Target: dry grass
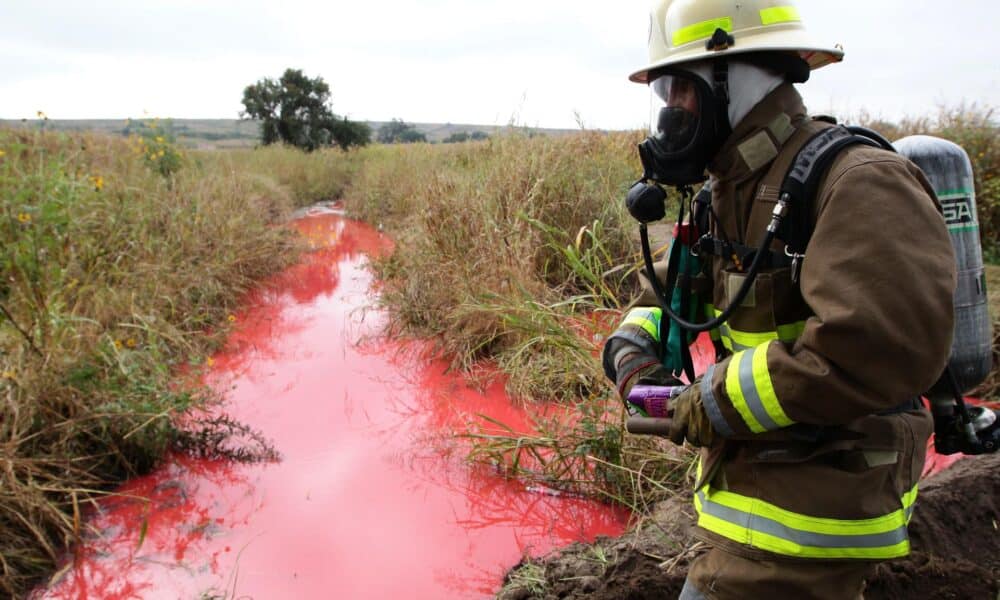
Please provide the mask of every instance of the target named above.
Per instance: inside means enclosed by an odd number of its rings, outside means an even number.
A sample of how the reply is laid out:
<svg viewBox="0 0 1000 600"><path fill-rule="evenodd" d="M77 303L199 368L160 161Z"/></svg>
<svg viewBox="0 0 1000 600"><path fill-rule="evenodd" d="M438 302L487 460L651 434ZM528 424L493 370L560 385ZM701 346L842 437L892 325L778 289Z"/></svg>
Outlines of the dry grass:
<svg viewBox="0 0 1000 600"><path fill-rule="evenodd" d="M215 157L205 160L178 154L168 140L141 142L98 136L0 130L0 445L0 595L18 596L45 575L81 533L80 510L120 480L151 468L169 447L186 446L199 453L220 453L242 459L268 458L267 443L245 428L224 418L199 418L197 410L209 397L205 390L178 382L180 372L195 373L225 334L228 314L254 282L294 261L297 245L290 231L270 225L323 186L319 175L303 178L302 191L246 170L258 157ZM272 164L294 164L299 157L277 150L262 160ZM306 170L323 171L320 158L311 158ZM235 434L246 443L237 448L226 444ZM184 413L187 427L179 431L176 418Z"/></svg>
<svg viewBox="0 0 1000 600"><path fill-rule="evenodd" d="M346 206L353 215L388 228L398 240L400 250L377 266L385 283L381 298L394 316L394 326L406 333L437 339L440 350L458 366L468 368L481 358L495 358L512 374L509 390L522 397L571 398L603 386L590 354L596 347L579 344L592 312L617 307L618 299L629 295L625 271L607 272L632 251L629 223L624 219L621 198L635 169L630 153L637 135L584 133L557 139L510 136L479 143L458 144L445 147L419 146L373 148L345 196Z"/></svg>

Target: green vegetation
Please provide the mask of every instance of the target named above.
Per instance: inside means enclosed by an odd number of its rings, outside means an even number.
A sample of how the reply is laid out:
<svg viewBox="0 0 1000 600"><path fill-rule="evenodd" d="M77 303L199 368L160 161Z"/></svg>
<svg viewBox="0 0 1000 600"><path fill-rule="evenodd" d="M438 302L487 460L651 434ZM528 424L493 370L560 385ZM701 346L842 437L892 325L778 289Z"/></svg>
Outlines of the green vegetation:
<svg viewBox="0 0 1000 600"><path fill-rule="evenodd" d="M260 437L239 424L200 410L212 398L206 389L177 381L186 372L194 377L225 334L238 298L260 279L295 260L297 244L291 231L271 226L297 206L337 193L344 183L319 180L346 176L346 171L324 168L321 161L339 162L342 152L307 153L271 147L256 154L183 155L153 123L146 123L143 136L130 139L0 129L0 411L0 532L0 594L19 597L48 572L85 530L80 511L126 477L149 470L171 448L244 460L269 459L274 453ZM232 448L233 436L243 444Z"/></svg>
<svg viewBox="0 0 1000 600"><path fill-rule="evenodd" d="M369 144L371 131L367 124L349 121L346 117L335 116L330 107L330 88L321 77L309 78L300 70L287 69L280 79L265 78L245 88L242 101L245 108L241 115L261 122L261 140L264 145L280 142L310 151L335 144L343 149Z"/></svg>
<svg viewBox="0 0 1000 600"><path fill-rule="evenodd" d="M481 131L475 131L471 133L463 131L457 132L450 135L441 142L444 143L460 143L468 141L480 141L488 139L489 135Z"/></svg>
<svg viewBox="0 0 1000 600"><path fill-rule="evenodd" d="M428 142L426 136L420 132L412 125L398 119L393 119L388 123L379 128L377 141L384 144Z"/></svg>

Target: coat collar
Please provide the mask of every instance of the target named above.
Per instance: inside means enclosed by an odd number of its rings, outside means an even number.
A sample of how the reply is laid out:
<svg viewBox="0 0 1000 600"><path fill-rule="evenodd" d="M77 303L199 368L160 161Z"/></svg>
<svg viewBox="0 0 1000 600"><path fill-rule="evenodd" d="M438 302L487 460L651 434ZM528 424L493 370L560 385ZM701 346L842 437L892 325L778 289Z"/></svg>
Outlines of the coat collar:
<svg viewBox="0 0 1000 600"><path fill-rule="evenodd" d="M778 87L753 108L732 133L709 165L709 172L720 181L742 180L756 173L772 162L780 149L806 117L806 110L801 97L792 84L786 83Z"/></svg>

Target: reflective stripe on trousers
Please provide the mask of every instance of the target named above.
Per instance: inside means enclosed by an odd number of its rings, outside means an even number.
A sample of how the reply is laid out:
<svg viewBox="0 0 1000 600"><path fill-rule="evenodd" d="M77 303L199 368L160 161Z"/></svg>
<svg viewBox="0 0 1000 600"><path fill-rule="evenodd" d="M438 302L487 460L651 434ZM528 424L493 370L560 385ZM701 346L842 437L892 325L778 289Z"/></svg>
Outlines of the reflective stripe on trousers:
<svg viewBox="0 0 1000 600"><path fill-rule="evenodd" d="M695 494L695 506L700 527L734 541L777 554L806 558L838 559L843 558L866 559L886 559L904 556L909 553L907 525L911 517L917 495L916 486L901 499L901 508L881 517L859 520L821 518L795 513L764 501L727 491L714 490L707 484Z"/></svg>

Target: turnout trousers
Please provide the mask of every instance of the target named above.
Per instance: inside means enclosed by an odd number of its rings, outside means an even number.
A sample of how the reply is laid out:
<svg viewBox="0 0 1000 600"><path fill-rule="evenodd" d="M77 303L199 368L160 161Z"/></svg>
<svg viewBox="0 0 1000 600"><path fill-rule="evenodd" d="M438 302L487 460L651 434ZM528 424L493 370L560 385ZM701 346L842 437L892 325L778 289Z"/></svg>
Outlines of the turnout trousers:
<svg viewBox="0 0 1000 600"><path fill-rule="evenodd" d="M862 600L865 580L873 574L875 567L874 562L842 561L772 561L750 560L714 548L695 560L691 567L679 600Z"/></svg>

